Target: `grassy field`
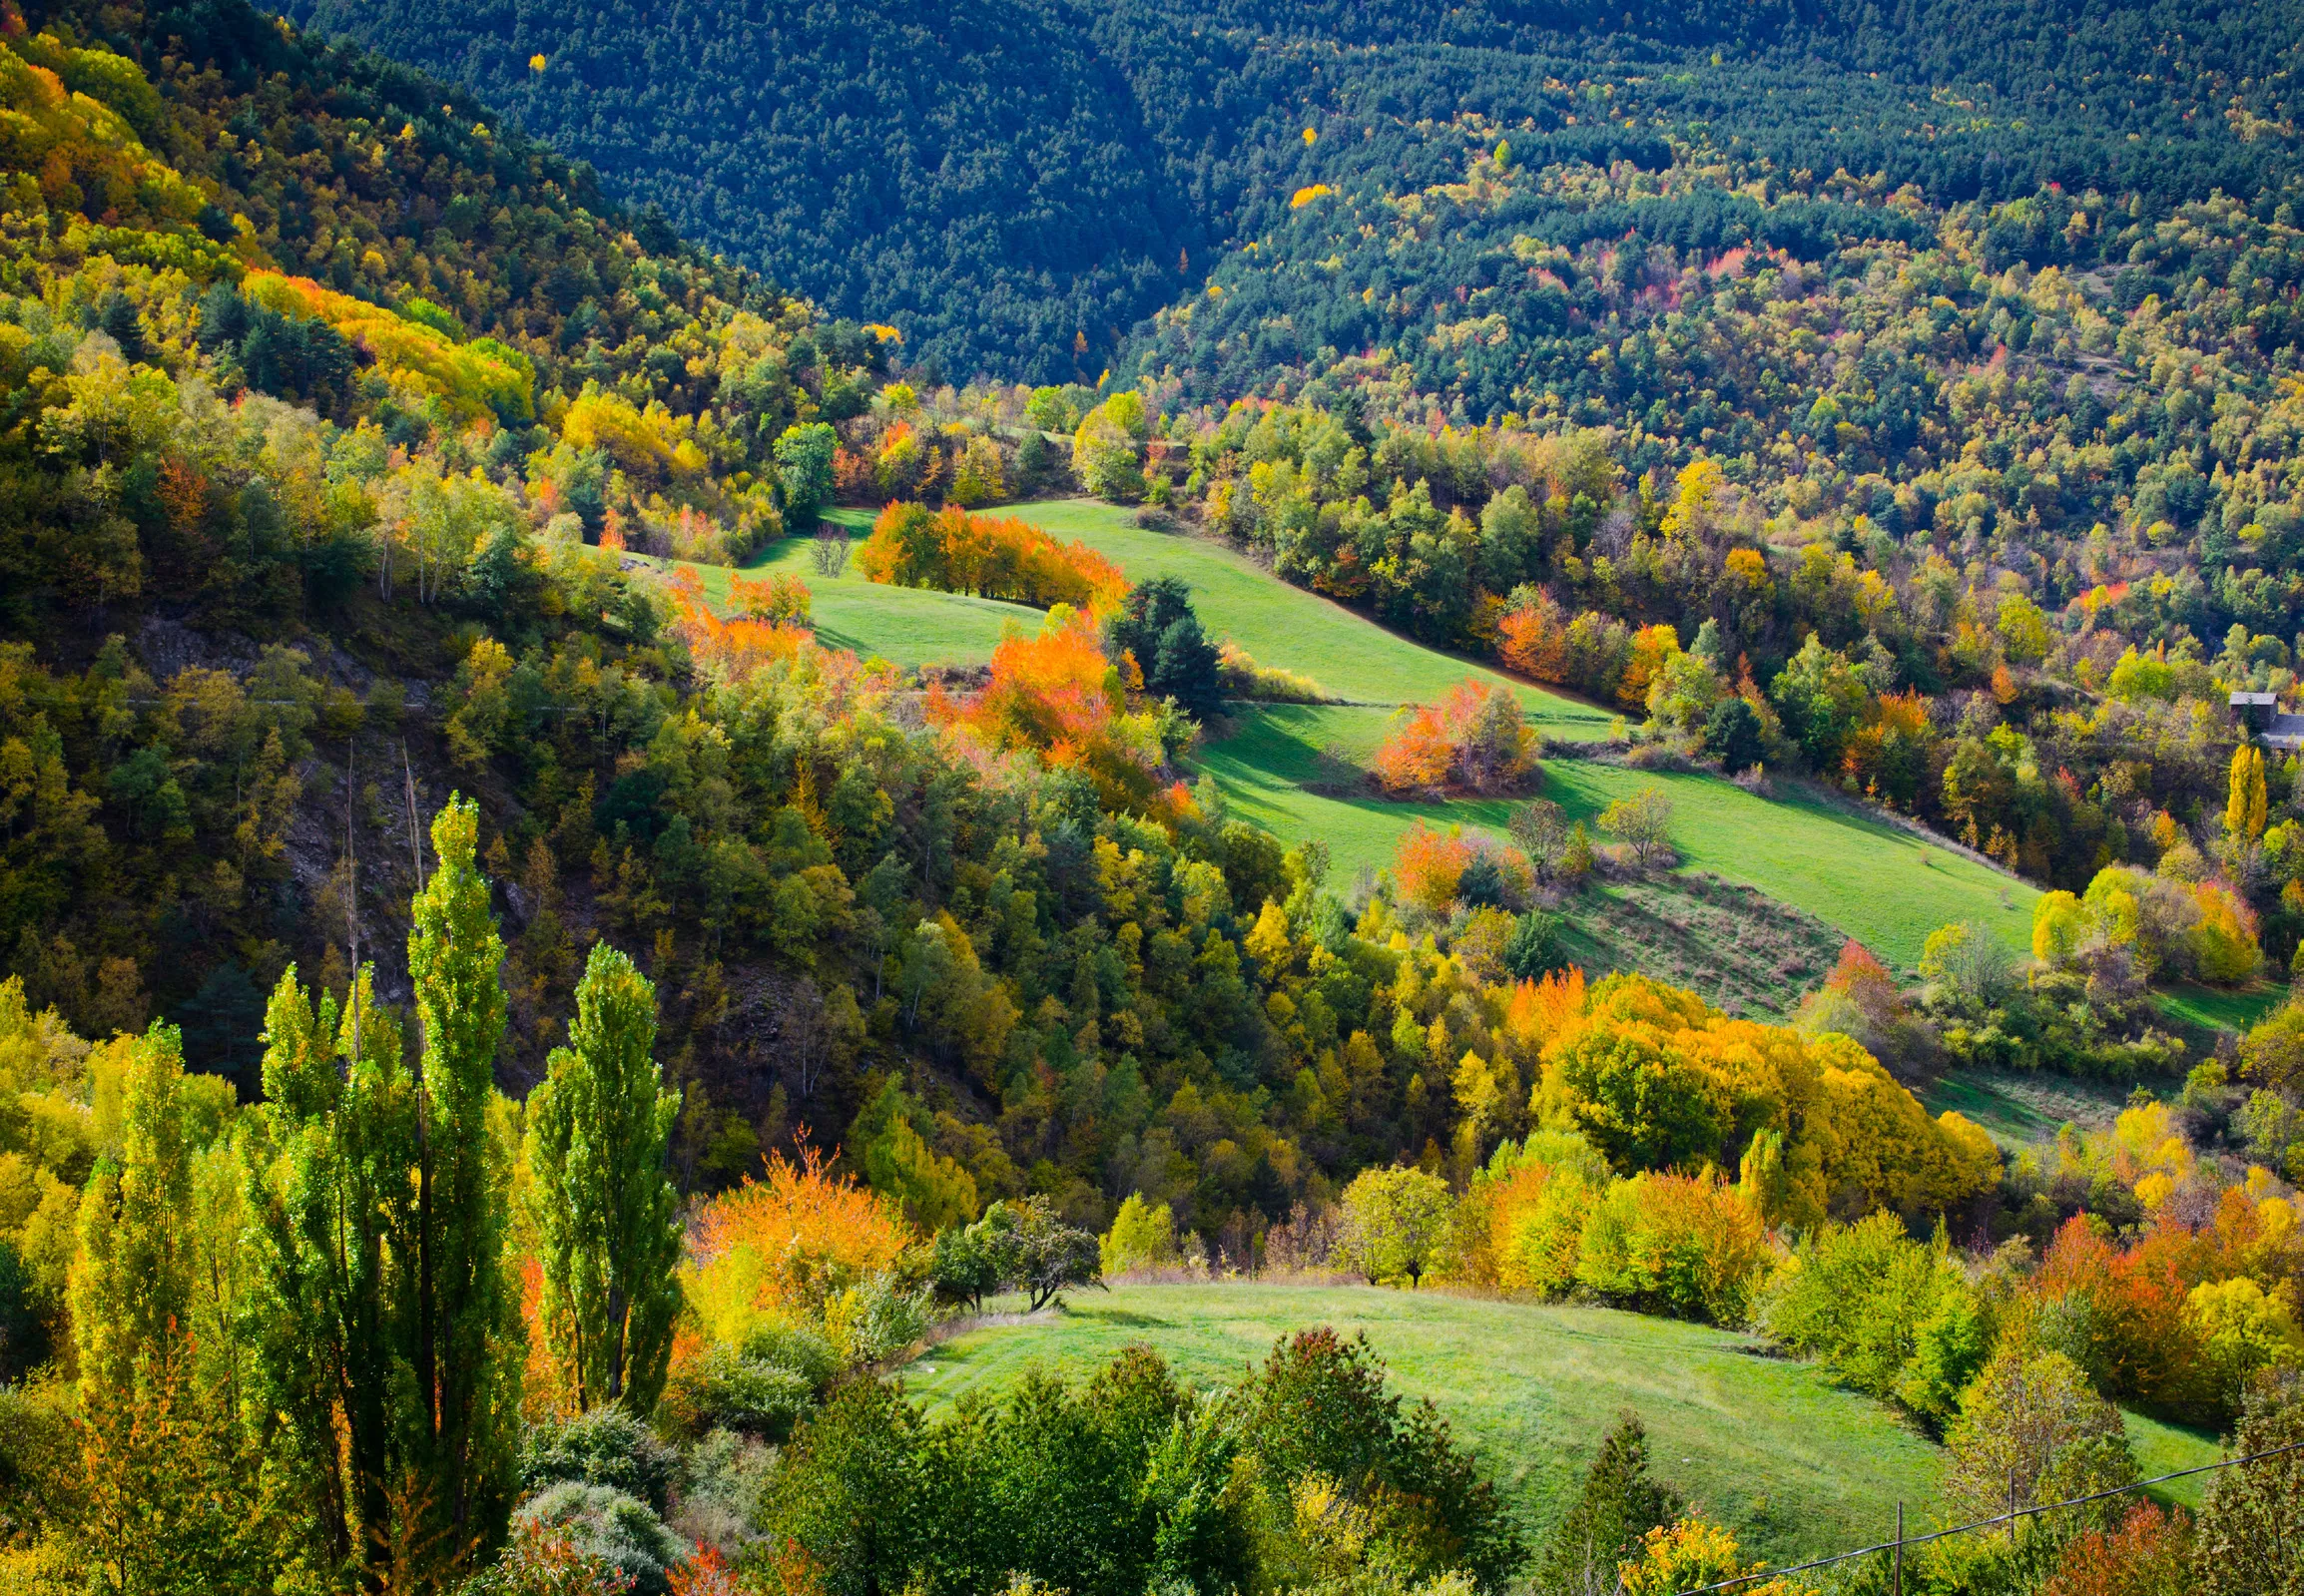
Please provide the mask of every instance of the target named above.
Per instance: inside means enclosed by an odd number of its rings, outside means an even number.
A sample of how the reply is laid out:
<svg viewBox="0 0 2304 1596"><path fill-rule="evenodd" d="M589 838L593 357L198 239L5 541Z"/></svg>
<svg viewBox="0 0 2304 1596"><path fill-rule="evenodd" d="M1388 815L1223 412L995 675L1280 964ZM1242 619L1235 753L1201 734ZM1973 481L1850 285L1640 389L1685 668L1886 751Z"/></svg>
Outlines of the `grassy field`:
<svg viewBox="0 0 2304 1596"><path fill-rule="evenodd" d="M2087 1132L2108 1130L2126 1103L2128 1088L2124 1083L2085 1080L2043 1071L1969 1069L1921 1084L1915 1091L1932 1114L1954 1109L1986 1129L2003 1148L2013 1151L2053 1142L2060 1127L2068 1122Z"/></svg>
<svg viewBox="0 0 2304 1596"><path fill-rule="evenodd" d="M979 665L987 663L1005 628L1012 624L1036 633L1042 613L1024 606L954 594L873 584L860 574L853 561L837 579L818 575L810 561L813 539L794 537L775 544L743 574L756 578L772 572L799 576L809 585L818 639L825 644L909 668L927 664ZM730 570L721 566L689 565L703 581L706 598L717 608L726 608ZM870 511L847 509L832 511L830 518L849 526L860 540L870 524Z"/></svg>
<svg viewBox="0 0 2304 1596"><path fill-rule="evenodd" d="M2186 983L2156 994L2157 1007L2178 1025L2203 1034L2211 1044L2219 1031L2228 1029L2246 1033L2268 1013L2289 1000L2289 986L2284 982L2266 982L2235 990L2222 990Z"/></svg>
<svg viewBox="0 0 2304 1596"><path fill-rule="evenodd" d="M1067 541L1078 539L1114 560L1133 581L1160 575L1180 576L1192 586L1195 609L1212 636L1229 637L1261 662L1310 674L1334 697L1358 703L1390 705L1436 701L1468 676L1512 687L1537 729L1554 738L1592 740L1604 737L1613 713L1519 683L1470 660L1441 653L1394 633L1326 598L1286 584L1235 551L1206 538L1139 528L1128 510L1083 499L1031 503L1003 509Z"/></svg>
<svg viewBox="0 0 2304 1596"><path fill-rule="evenodd" d="M1362 761L1385 736L1392 704L1433 701L1467 675L1506 681L1474 663L1427 649L1317 595L1296 589L1214 541L1137 527L1130 512L1086 500L1025 504L1008 510L1065 539L1078 538L1114 558L1133 578L1166 573L1185 577L1211 633L1232 637L1265 663L1308 673L1356 705L1256 708L1237 716L1232 734L1205 747L1198 762L1223 788L1237 811L1289 839L1324 836L1344 877L1389 865L1400 834L1417 818L1500 831L1509 805L1501 800L1404 804L1305 792L1336 772L1323 765L1330 748ZM1552 761L1547 795L1588 822L1609 802L1651 781L1667 787L1677 803L1676 842L1687 864L1751 886L1861 942L1895 966L1910 969L1928 932L1954 920L1981 919L2000 927L2014 946L2027 947L2033 889L1887 825L1805 798L1765 800L1709 776L1644 774L1594 763ZM790 538L772 547L750 571L798 574L811 586L821 640L901 665L984 663L1008 625L1037 629L1040 612L994 601L868 583L852 566L838 578L822 578L810 566L810 539ZM1562 741L1596 740L1608 729L1609 712L1513 683L1535 726ZM1644 917L1664 942L1687 941L1687 917L1616 902L1627 927ZM710 601L726 603L728 571L695 565ZM1709 964L1676 969L1668 956L1658 971L1704 985ZM871 514L849 508L833 515L861 536ZM1658 961L1627 951L1625 961L1649 968ZM1597 953L1613 945L1605 931L1594 931Z"/></svg>
<svg viewBox="0 0 2304 1596"><path fill-rule="evenodd" d="M1072 1378L1087 1374L1133 1341L1149 1344L1198 1385L1231 1380L1289 1331L1321 1323L1368 1335L1399 1389L1434 1400L1539 1532L1563 1512L1603 1430L1622 1407L1635 1409L1649 1429L1657 1472L1734 1529L1749 1552L1781 1563L1840 1549L1892 1527L1898 1499L1925 1515L1940 1471L1939 1450L1871 1400L1834 1387L1812 1366L1759 1354L1752 1339L1711 1329L1596 1309L1510 1304L1369 1289L1250 1285L1125 1286L1075 1295L1063 1314L970 1331L927 1352L904 1374L909 1391L939 1406L966 1391L998 1387L1035 1362Z"/></svg>
<svg viewBox="0 0 2304 1596"><path fill-rule="evenodd" d="M1765 799L1711 776L1645 773L1591 762L1555 759L1546 763L1545 793L1574 818L1593 823L1606 804L1650 783L1665 787L1675 801L1674 841L1686 863L1744 882L1855 937L1892 965L1911 969L1929 932L1954 920L1983 919L2026 952L2036 889L1879 821L1799 796ZM1401 833L1420 817L1436 825L1459 823L1500 834L1511 804L1503 799L1398 803L1371 797L1329 797L1304 790L1338 774L1328 751L1359 760L1382 739L1389 719L1385 711L1333 706L1272 706L1240 715L1233 735L1203 747L1198 764L1218 781L1234 810L1289 839L1323 836L1346 877L1363 865L1388 866Z"/></svg>

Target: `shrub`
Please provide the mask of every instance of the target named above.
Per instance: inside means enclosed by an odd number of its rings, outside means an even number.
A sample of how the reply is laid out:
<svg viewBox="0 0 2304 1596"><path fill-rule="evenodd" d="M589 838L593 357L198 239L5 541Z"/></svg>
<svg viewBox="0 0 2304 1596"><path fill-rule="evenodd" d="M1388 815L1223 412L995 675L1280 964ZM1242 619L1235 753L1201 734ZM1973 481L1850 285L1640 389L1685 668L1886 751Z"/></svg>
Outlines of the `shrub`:
<svg viewBox="0 0 2304 1596"><path fill-rule="evenodd" d="M644 1501L658 1514L666 1512L679 1468L679 1457L645 1423L620 1406L601 1406L577 1417L530 1425L524 1434L520 1466L521 1490L532 1495L559 1481L606 1486Z"/></svg>
<svg viewBox="0 0 2304 1596"><path fill-rule="evenodd" d="M1503 946L1500 961L1506 973L1516 979L1534 979L1564 967L1565 959L1560 947L1561 915L1540 910L1531 910L1515 919L1511 934Z"/></svg>
<svg viewBox="0 0 2304 1596"><path fill-rule="evenodd" d="M1601 1296L1646 1311L1731 1326L1742 1325L1769 1258L1765 1234L1755 1214L1725 1184L1706 1178L1642 1174L1609 1187L1592 1208L1579 1241L1578 1281Z"/></svg>
<svg viewBox="0 0 2304 1596"><path fill-rule="evenodd" d="M1121 1204L1110 1228L1099 1245L1103 1272L1107 1277L1171 1265L1178 1259L1172 1212L1168 1204L1149 1205L1140 1194L1132 1193Z"/></svg>
<svg viewBox="0 0 2304 1596"><path fill-rule="evenodd" d="M782 1442L814 1407L818 1386L804 1371L748 1356L724 1344L714 1344L674 1365L659 1410L664 1421L683 1433L696 1434L720 1428Z"/></svg>
<svg viewBox="0 0 2304 1596"><path fill-rule="evenodd" d="M1982 1307L1945 1243L1925 1246L1910 1240L1897 1217L1881 1213L1851 1226L1828 1226L1809 1237L1771 1284L1757 1317L1768 1334L1789 1347L1812 1355L1848 1384L1938 1421L1951 1417L1961 1391L1979 1368L1988 1339Z"/></svg>
<svg viewBox="0 0 2304 1596"><path fill-rule="evenodd" d="M2232 1446L2235 1455L2251 1455L2298 1445L2299 1449L2222 1471L2214 1477L2198 1524L2198 1588L2208 1596L2290 1596L2304 1588L2304 1536L2298 1535L2298 1505L2304 1502L2304 1371L2285 1369L2262 1373L2248 1391Z"/></svg>
<svg viewBox="0 0 2304 1596"><path fill-rule="evenodd" d="M579 1556L608 1566L625 1578L636 1596L667 1596L669 1574L690 1552L642 1501L608 1486L563 1480L521 1505L514 1515L517 1526L563 1536Z"/></svg>

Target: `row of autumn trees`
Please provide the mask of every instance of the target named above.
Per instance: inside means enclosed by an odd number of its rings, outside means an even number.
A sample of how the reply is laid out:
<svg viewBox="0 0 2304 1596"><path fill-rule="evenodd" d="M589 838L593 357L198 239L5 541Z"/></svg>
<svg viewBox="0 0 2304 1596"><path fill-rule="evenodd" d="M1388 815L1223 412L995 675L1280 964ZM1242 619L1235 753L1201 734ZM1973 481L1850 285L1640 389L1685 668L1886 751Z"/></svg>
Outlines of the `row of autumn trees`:
<svg viewBox="0 0 2304 1596"><path fill-rule="evenodd" d="M664 1151L679 1098L659 1086L652 988L621 954L597 945L579 988L568 1041L522 1110L497 1093L493 1073L504 1021L503 952L475 855L476 807L450 802L431 826L437 862L417 901L409 951L417 1043L406 1059L400 1016L375 1004L367 971L315 1004L289 971L268 1012L263 1101L224 1125L195 1113L174 1030L160 1025L135 1042L125 1078L119 1147L100 1162L83 1198L69 1292L74 1387L17 1395L19 1413L46 1417L62 1457L42 1483L50 1535L38 1548L41 1572L88 1565L113 1592L254 1588L287 1576L317 1586L433 1580L501 1540L515 1496L525 1378L538 1372L549 1404L579 1411L610 1402L649 1412L665 1380L680 1293L674 1274L683 1239ZM522 1257L531 1258L537 1287L523 1314Z"/></svg>

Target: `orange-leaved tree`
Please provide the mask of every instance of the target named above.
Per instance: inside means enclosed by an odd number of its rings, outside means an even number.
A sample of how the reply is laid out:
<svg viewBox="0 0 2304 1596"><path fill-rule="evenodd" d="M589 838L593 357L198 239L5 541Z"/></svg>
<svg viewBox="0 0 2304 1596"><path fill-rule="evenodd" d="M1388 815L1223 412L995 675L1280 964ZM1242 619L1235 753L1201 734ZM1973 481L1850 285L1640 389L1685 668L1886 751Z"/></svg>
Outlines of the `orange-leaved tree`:
<svg viewBox="0 0 2304 1596"><path fill-rule="evenodd" d="M868 580L890 585L934 588L1048 608L1062 603L1101 614L1117 607L1128 591L1127 577L1109 559L1078 541L1065 545L1020 518L973 515L956 505L932 512L923 504L899 501L885 506L855 558Z"/></svg>
<svg viewBox="0 0 2304 1596"><path fill-rule="evenodd" d="M1509 688L1469 677L1454 687L1439 705L1411 707L1400 712L1393 732L1373 758L1379 783L1395 792L1454 785L1485 793L1511 787L1536 768L1537 737L1525 724L1520 707Z"/></svg>
<svg viewBox="0 0 2304 1596"><path fill-rule="evenodd" d="M1151 713L1129 711L1119 672L1104 654L1094 622L1086 613L1059 605L1034 637L1012 630L994 650L989 683L977 693L959 699L932 688L928 702L928 716L990 752L1034 752L1050 765L1075 769L1090 779L1109 806L1146 813L1156 805L1157 775L1162 759L1157 720Z"/></svg>
<svg viewBox="0 0 2304 1596"><path fill-rule="evenodd" d="M740 1344L751 1326L766 1317L813 1313L827 1296L892 1265L915 1238L896 1204L846 1175L832 1173L819 1149L804 1146L797 1160L772 1155L763 1180L751 1180L704 1203L691 1223L683 1286L705 1329L715 1339Z"/></svg>

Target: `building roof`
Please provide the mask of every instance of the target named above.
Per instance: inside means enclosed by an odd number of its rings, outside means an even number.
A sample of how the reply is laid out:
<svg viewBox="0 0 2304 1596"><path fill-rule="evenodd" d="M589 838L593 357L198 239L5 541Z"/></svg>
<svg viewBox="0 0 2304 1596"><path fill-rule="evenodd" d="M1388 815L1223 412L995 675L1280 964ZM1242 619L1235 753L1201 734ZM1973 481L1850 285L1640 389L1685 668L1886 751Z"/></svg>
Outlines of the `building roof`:
<svg viewBox="0 0 2304 1596"><path fill-rule="evenodd" d="M2260 736L2260 741L2270 747L2293 751L2304 749L2304 714L2276 714Z"/></svg>
<svg viewBox="0 0 2304 1596"><path fill-rule="evenodd" d="M2270 692L2235 691L2231 693L2228 700L2230 707L2268 707L2277 703L2277 695Z"/></svg>

